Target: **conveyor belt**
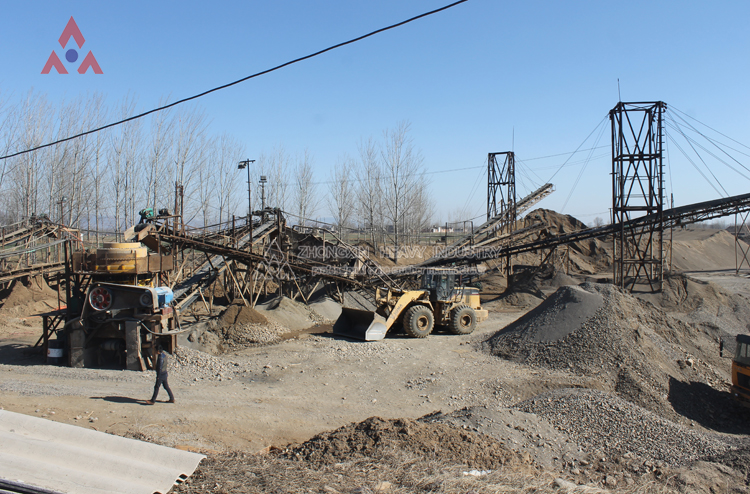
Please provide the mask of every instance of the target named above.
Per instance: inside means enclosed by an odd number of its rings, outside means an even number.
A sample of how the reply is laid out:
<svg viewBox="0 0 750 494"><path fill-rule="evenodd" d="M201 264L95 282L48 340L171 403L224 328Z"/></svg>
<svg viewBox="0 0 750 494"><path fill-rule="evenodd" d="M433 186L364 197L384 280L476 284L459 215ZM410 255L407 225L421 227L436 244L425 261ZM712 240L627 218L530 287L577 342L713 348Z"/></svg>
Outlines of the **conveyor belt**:
<svg viewBox="0 0 750 494"><path fill-rule="evenodd" d="M488 259L555 247L561 245L613 234L619 231L625 231L650 225L659 221L658 213L633 219L621 224L617 224L582 230L567 235L553 236L527 243L521 243L499 248L475 249L466 255L451 257L447 256L439 259L439 264L459 264L476 263ZM733 214L750 211L750 193L736 196L682 206L663 211L662 215L664 229L690 224Z"/></svg>

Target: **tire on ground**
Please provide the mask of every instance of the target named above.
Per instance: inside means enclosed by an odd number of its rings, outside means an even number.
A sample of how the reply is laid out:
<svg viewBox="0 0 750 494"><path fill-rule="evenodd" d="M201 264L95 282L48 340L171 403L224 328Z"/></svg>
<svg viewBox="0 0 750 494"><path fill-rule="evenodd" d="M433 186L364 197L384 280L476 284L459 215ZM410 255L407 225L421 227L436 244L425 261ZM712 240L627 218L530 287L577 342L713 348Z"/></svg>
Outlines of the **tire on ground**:
<svg viewBox="0 0 750 494"><path fill-rule="evenodd" d="M461 305L453 309L449 324L449 329L452 334L462 335L470 334L475 330L477 322L475 310L466 305Z"/></svg>
<svg viewBox="0 0 750 494"><path fill-rule="evenodd" d="M434 327L434 317L430 308L422 305L415 305L406 310L403 321L404 329L407 335L418 338L424 338L430 334Z"/></svg>

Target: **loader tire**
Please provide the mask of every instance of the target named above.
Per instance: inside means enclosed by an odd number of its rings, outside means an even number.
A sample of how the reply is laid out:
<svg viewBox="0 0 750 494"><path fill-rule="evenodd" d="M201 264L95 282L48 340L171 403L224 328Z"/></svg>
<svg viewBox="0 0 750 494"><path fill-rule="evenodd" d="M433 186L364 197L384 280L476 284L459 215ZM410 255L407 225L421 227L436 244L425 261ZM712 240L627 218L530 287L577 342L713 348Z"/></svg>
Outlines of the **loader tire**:
<svg viewBox="0 0 750 494"><path fill-rule="evenodd" d="M434 327L434 317L430 308L422 305L414 305L407 310L403 320L404 329L407 335L417 338L425 338L431 333Z"/></svg>
<svg viewBox="0 0 750 494"><path fill-rule="evenodd" d="M470 334L475 330L477 322L475 310L466 305L460 305L453 310L451 316L449 324L449 329L451 333L459 335L465 335Z"/></svg>

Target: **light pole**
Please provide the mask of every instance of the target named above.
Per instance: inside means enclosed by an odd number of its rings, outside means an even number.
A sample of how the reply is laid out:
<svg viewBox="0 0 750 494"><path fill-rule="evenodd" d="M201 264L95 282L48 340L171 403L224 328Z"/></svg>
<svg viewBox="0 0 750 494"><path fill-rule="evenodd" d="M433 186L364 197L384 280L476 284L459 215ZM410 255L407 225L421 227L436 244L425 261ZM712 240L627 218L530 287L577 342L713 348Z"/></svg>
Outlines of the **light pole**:
<svg viewBox="0 0 750 494"><path fill-rule="evenodd" d="M248 159L249 160L240 161L238 164L238 169L247 169L248 179L247 178L248 190L248 217L247 222L248 226L252 229L252 222L251 213L252 209L251 202L251 193L250 170L250 164L256 161Z"/></svg>

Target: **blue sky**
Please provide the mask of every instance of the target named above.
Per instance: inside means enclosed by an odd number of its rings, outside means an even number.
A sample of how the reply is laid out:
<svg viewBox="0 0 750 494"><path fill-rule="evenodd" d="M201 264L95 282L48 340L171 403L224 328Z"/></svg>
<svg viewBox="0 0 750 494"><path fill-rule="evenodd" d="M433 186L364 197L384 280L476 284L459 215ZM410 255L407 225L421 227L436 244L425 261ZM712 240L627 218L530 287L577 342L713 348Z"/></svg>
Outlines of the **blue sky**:
<svg viewBox="0 0 750 494"><path fill-rule="evenodd" d="M244 142L251 158L280 144L293 154L308 148L314 157L318 180L328 180L330 167L344 152L356 157L359 139L378 136L404 119L411 122L412 137L431 173L432 187L436 200L436 221L462 208L467 217L482 215L486 205L486 153L513 149L519 161L519 197L553 174L566 158L533 159L575 150L618 102L618 77L623 101L663 101L745 144L750 144L750 69L749 2L543 1L512 2L473 0L449 10L200 99L215 133L228 132ZM21 95L32 88L47 93L52 102L99 90L111 105L129 93L137 95L139 110L151 109L167 96L174 101L449 3L445 0L317 1L280 0L261 2L3 2L2 39L5 57L0 77L0 92ZM586 154L578 155L552 180L558 190L539 206L567 212L589 223L595 216L608 217L611 204L609 147L596 150L574 192L573 187ZM69 17L73 16L105 74L40 75L41 69L57 41ZM674 192L676 205L717 198L717 194L679 153L670 148L667 192ZM750 182L720 164L709 164L729 194L747 193ZM608 126L597 145L610 146ZM734 155L743 165L750 166L748 156Z"/></svg>

